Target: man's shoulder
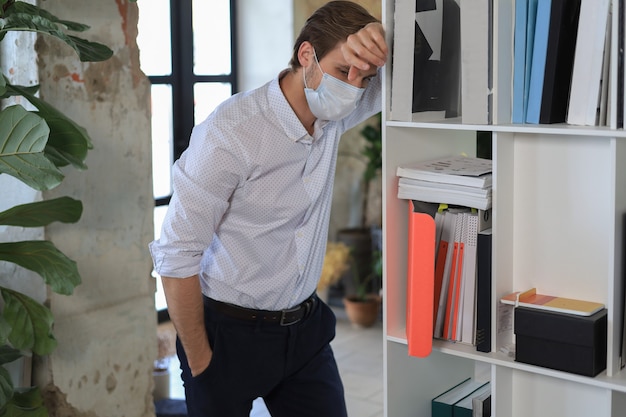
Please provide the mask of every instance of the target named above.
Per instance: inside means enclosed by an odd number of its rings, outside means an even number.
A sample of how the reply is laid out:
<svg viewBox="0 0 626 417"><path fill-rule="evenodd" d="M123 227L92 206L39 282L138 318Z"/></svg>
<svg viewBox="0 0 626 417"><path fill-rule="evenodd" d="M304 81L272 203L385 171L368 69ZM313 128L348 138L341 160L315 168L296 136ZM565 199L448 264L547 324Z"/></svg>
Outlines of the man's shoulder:
<svg viewBox="0 0 626 417"><path fill-rule="evenodd" d="M230 97L219 105L212 114L213 118L213 122L219 123L225 126L239 123L250 119L266 111L268 107L268 93L271 82L269 82L264 85L254 89L237 93Z"/></svg>

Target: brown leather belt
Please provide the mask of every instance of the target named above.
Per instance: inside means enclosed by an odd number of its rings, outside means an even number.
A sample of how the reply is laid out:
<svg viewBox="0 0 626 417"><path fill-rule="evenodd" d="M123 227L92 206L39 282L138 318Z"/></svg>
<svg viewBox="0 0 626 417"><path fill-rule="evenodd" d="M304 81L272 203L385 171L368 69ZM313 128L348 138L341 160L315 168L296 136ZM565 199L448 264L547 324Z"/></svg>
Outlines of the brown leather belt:
<svg viewBox="0 0 626 417"><path fill-rule="evenodd" d="M250 309L232 304L219 301L204 296L204 302L209 308L234 318L251 321L260 321L264 323L275 323L283 326L287 326L295 324L307 317L313 310L318 297L314 294L300 304L292 308L276 311Z"/></svg>

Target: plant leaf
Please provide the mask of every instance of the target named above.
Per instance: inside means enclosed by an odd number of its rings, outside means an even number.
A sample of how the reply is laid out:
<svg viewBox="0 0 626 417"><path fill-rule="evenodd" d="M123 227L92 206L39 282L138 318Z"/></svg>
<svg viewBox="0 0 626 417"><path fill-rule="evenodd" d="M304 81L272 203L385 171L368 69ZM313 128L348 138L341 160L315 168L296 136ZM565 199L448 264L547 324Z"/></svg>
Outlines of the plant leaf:
<svg viewBox="0 0 626 417"><path fill-rule="evenodd" d="M57 342L52 333L53 320L53 316L48 308L22 293L4 287L0 287L0 292L5 302L3 314L11 326L11 332L9 338L11 345L17 349L24 350L30 350L39 355L45 355L50 353L56 348Z"/></svg>
<svg viewBox="0 0 626 417"><path fill-rule="evenodd" d="M9 80L3 75L0 78L0 84L4 86L4 91L0 98L4 99L8 98L12 96L19 96L23 93L18 92L13 89L8 87L11 87ZM38 91L41 86L37 84L32 86L19 86L20 89L26 92L30 95L35 95Z"/></svg>
<svg viewBox="0 0 626 417"><path fill-rule="evenodd" d="M81 279L75 262L69 258L55 247L51 241L38 240L32 241L10 242L0 243L0 260L2 260L14 263L39 274L54 292L65 295L70 295L73 291L75 287L81 283Z"/></svg>
<svg viewBox="0 0 626 417"><path fill-rule="evenodd" d="M0 173L5 173L15 177L36 190L45 190L53 188L61 182L64 176L44 155L44 150L49 132L49 128L43 119L35 114L27 111L19 105L14 105L0 111Z"/></svg>
<svg viewBox="0 0 626 417"><path fill-rule="evenodd" d="M38 227L45 226L55 221L67 223L74 223L78 221L82 213L82 202L68 197L61 197L55 199L19 205L0 213L0 225L18 226L25 227Z"/></svg>
<svg viewBox="0 0 626 417"><path fill-rule="evenodd" d="M50 130L48 141L46 145L45 152L46 156L58 167L70 164L79 169L86 169L85 160L89 149L93 148L90 138L86 130L67 117L54 107L42 100L38 98L26 87L7 84L7 90L14 95L20 95L24 97L34 106L39 110L38 115L45 120Z"/></svg>
<svg viewBox="0 0 626 417"><path fill-rule="evenodd" d="M62 41L74 49L82 62L91 61L103 61L108 59L112 56L113 51L105 45L98 43L89 41L69 35L65 34L61 25L73 30L85 30L88 26L66 21L61 21L49 13L33 5L26 6L21 2L17 2L5 10L4 19L0 20L0 36L4 36L7 31L28 31L46 34L54 37Z"/></svg>
<svg viewBox="0 0 626 417"><path fill-rule="evenodd" d="M5 345L0 346L0 365L12 362L18 359L23 356L20 350L14 348L5 344Z"/></svg>
<svg viewBox="0 0 626 417"><path fill-rule="evenodd" d="M6 405L13 396L14 392L14 388L13 383L11 377L9 373L4 366L0 366L0 409L4 410ZM6 411L1 414L6 416Z"/></svg>
<svg viewBox="0 0 626 417"><path fill-rule="evenodd" d="M2 314L0 314L0 345L7 345L8 343L8 337L10 333L11 329L10 325Z"/></svg>
<svg viewBox="0 0 626 417"><path fill-rule="evenodd" d="M24 390L20 389L16 389L11 399L7 405L6 414L2 417L48 417L48 411L44 405L40 390L38 387L31 387Z"/></svg>
<svg viewBox="0 0 626 417"><path fill-rule="evenodd" d="M37 6L22 1L12 4L12 12L19 13L23 13L28 14L34 16L40 16L52 22L62 24L66 29L78 32L83 32L89 29L91 27L85 24L84 24L60 19L53 15L49 12Z"/></svg>

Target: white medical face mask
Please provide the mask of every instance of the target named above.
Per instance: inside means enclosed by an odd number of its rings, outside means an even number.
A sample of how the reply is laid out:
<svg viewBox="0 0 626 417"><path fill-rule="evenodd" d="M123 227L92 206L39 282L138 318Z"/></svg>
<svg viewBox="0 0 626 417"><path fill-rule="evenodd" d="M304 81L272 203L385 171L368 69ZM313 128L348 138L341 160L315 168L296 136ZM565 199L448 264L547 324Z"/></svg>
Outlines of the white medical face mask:
<svg viewBox="0 0 626 417"><path fill-rule="evenodd" d="M303 75L305 87L304 91L307 102L311 111L318 119L336 121L340 120L349 115L356 107L358 101L364 92L364 88L359 88L338 79L328 74L323 72L315 54L315 59L318 66L323 75L320 84L316 90L306 87L306 78L303 71Z"/></svg>

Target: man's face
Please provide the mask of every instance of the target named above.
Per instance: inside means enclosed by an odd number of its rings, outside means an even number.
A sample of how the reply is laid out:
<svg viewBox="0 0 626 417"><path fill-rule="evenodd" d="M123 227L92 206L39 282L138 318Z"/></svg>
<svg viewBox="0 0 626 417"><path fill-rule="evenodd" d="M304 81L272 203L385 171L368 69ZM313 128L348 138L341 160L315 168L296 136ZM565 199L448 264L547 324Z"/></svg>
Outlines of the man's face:
<svg viewBox="0 0 626 417"><path fill-rule="evenodd" d="M377 68L373 67L366 71L357 69L357 77L351 81L348 80L348 73L350 69L349 65L345 60L341 51L341 44L339 44L324 56L318 63L324 72L340 80L359 88L366 88L369 82L377 73ZM313 88L318 88L322 75L320 71L310 67L306 73L311 77L307 77L307 84ZM312 65L317 68L317 64L313 58Z"/></svg>

